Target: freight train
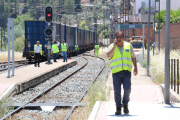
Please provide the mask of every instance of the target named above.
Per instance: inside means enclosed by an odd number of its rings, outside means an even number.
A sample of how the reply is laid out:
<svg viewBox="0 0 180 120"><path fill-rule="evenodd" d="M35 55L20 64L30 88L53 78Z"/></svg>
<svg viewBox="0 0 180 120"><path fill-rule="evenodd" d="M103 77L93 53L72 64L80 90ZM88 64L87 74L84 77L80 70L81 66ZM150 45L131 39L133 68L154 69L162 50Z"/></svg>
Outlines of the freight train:
<svg viewBox="0 0 180 120"><path fill-rule="evenodd" d="M61 43L62 40L66 40L65 41L68 45L68 49L67 54L68 52L68 56L73 56L75 53L75 44L77 43L79 46L79 53L82 53L89 50L93 49L95 44L97 40L96 34L94 31L82 29L83 28L69 26L61 23L53 23L52 22L51 27L53 31L52 36L51 46L53 42L54 41L58 41ZM34 58L34 46L38 40L42 46L43 55L41 57L41 61L46 61L47 59L47 55L48 51L47 47L48 43L45 39L49 37L44 34L45 27L46 29L48 25L49 24L44 21L25 21L25 39L24 46L23 57L25 57L31 62ZM58 58L62 57L60 56L62 55L58 54ZM61 49L61 44L59 47L60 51Z"/></svg>

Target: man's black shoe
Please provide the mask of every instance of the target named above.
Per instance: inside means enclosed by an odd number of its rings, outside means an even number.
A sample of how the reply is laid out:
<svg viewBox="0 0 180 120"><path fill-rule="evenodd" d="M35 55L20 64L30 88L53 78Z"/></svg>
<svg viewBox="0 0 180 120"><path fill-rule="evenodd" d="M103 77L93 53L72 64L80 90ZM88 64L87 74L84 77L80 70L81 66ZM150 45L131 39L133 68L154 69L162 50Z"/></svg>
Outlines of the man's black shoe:
<svg viewBox="0 0 180 120"><path fill-rule="evenodd" d="M128 105L123 105L124 110L122 111L126 114L130 113L129 112Z"/></svg>
<svg viewBox="0 0 180 120"><path fill-rule="evenodd" d="M63 62L65 62L64 60Z"/></svg>
<svg viewBox="0 0 180 120"><path fill-rule="evenodd" d="M121 115L121 107L116 107L116 110L115 115Z"/></svg>
<svg viewBox="0 0 180 120"><path fill-rule="evenodd" d="M37 66L35 65L34 65L35 67Z"/></svg>
<svg viewBox="0 0 180 120"><path fill-rule="evenodd" d="M37 66L40 67L40 65Z"/></svg>

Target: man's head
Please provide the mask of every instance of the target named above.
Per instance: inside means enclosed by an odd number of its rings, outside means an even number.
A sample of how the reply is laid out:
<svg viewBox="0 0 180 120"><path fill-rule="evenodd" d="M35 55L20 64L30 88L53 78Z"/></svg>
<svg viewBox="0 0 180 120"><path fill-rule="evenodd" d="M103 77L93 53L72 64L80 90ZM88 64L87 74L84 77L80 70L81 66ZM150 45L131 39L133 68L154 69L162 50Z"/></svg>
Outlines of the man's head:
<svg viewBox="0 0 180 120"><path fill-rule="evenodd" d="M54 44L57 44L57 41L54 41Z"/></svg>
<svg viewBox="0 0 180 120"><path fill-rule="evenodd" d="M38 40L37 42L37 46L39 46L40 42Z"/></svg>
<svg viewBox="0 0 180 120"><path fill-rule="evenodd" d="M65 43L64 39L63 41L62 39L62 43Z"/></svg>
<svg viewBox="0 0 180 120"><path fill-rule="evenodd" d="M117 41L117 45L122 46L124 41L124 33L121 31L117 31L115 34L116 39Z"/></svg>

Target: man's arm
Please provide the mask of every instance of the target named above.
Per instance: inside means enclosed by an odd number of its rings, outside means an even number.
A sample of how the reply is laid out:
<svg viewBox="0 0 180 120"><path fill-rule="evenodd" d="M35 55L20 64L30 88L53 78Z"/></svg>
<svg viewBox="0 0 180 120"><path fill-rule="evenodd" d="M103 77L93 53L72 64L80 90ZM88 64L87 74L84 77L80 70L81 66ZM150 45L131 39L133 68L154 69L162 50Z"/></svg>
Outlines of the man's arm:
<svg viewBox="0 0 180 120"><path fill-rule="evenodd" d="M108 58L112 58L113 55L117 45L115 43L112 49L111 49L107 52L107 56Z"/></svg>
<svg viewBox="0 0 180 120"><path fill-rule="evenodd" d="M61 44L57 41L58 42L57 46L59 46Z"/></svg>
<svg viewBox="0 0 180 120"><path fill-rule="evenodd" d="M132 58L132 61L135 69L137 69L137 67L136 58Z"/></svg>
<svg viewBox="0 0 180 120"><path fill-rule="evenodd" d="M113 55L117 45L117 40L115 38L114 41L113 48L111 49L107 52L107 56L108 58L112 58Z"/></svg>

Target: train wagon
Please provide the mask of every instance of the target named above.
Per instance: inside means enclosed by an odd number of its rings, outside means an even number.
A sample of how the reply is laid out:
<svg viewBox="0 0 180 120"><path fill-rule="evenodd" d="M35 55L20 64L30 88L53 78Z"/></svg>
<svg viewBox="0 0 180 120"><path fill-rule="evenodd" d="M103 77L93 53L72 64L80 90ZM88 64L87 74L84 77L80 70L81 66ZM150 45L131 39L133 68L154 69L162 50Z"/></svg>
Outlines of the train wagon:
<svg viewBox="0 0 180 120"><path fill-rule="evenodd" d="M48 37L44 34L45 26L46 28L47 24L45 21L36 21L30 20L32 21L27 20L29 21L25 21L25 41L24 46L23 57L26 57L31 62L32 59L34 59L34 46L38 40L42 46L43 56L42 54L41 59L42 61L46 60L47 56L47 45L48 41L44 41L46 40L44 39Z"/></svg>
<svg viewBox="0 0 180 120"><path fill-rule="evenodd" d="M80 51L79 52L81 53L85 51L85 34L84 29L80 28L77 28L77 43L79 46Z"/></svg>
<svg viewBox="0 0 180 120"><path fill-rule="evenodd" d="M77 43L79 46L79 53L82 53L88 50L90 50L94 48L95 42L95 32L83 29L78 27L74 27L60 23L52 23L52 26L51 26L53 30L52 36L52 40L51 45L52 45L54 41L59 41L61 44L64 39L65 41L68 45L68 55L69 57L75 55L75 44ZM25 20L25 41L24 46L23 57L26 57L31 63L34 58L34 46L38 40L42 46L43 55L41 57L41 61L43 61L47 60L47 47L48 41L45 41L46 38L49 38L44 33L45 28L49 25L44 21L32 21L27 20L26 22ZM62 55L58 54L57 58L62 57L60 56ZM60 51L61 49L61 45L59 47Z"/></svg>

